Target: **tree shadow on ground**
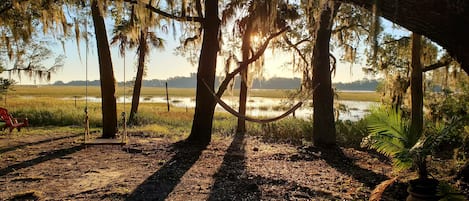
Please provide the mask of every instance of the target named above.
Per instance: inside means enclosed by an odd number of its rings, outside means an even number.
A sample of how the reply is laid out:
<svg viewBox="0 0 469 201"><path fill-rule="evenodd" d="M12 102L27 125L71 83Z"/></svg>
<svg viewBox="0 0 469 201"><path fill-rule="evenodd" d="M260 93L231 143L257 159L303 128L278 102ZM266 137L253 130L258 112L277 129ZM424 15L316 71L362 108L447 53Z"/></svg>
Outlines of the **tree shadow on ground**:
<svg viewBox="0 0 469 201"><path fill-rule="evenodd" d="M179 142L172 145L172 150L176 154L168 161L156 172L150 176L141 184L127 197L126 201L149 200L164 200L173 190L180 181L182 177L195 163L199 158L201 154L205 147L202 147L187 145L183 142Z"/></svg>
<svg viewBox="0 0 469 201"><path fill-rule="evenodd" d="M324 198L332 200L341 199L333 196L330 193L314 190L308 187L302 186L295 182L281 179L268 178L257 175L253 175L247 171L246 162L245 136L241 133L236 133L232 142L226 152L221 166L218 171L214 176L215 180L214 184L211 190L211 194L207 200L211 201L218 200L244 200L279 199L294 200L303 199ZM284 188L286 186L289 188L288 193L284 194L278 194L279 192L271 189L278 187ZM261 186L267 186L266 191L261 190Z"/></svg>
<svg viewBox="0 0 469 201"><path fill-rule="evenodd" d="M213 201L214 200L260 200L260 189L253 179L248 178L248 175L246 171L246 165L245 134L241 133L236 133L233 138L233 139L224 156L223 161L218 171L214 176L215 181L212 187L210 195L207 200Z"/></svg>
<svg viewBox="0 0 469 201"><path fill-rule="evenodd" d="M0 154L7 152L13 151L19 149L21 149L28 146L38 145L39 144L51 142L74 137L82 136L85 134L81 133L75 133L77 134L68 135L54 138L50 138L35 142L26 143L13 146L0 149Z"/></svg>
<svg viewBox="0 0 469 201"><path fill-rule="evenodd" d="M334 168L338 171L342 173L350 176L362 183L366 186L372 189L383 181L389 179L386 175L377 173L367 169L360 167L354 163L354 159L347 157L344 153L341 148L329 148L307 147L301 147L299 151L301 157L307 157L302 160L315 159L319 158L325 160L327 164Z"/></svg>
<svg viewBox="0 0 469 201"><path fill-rule="evenodd" d="M66 156L67 155L77 152L83 149L85 147L82 145L77 145L79 146L74 146L69 148L57 150L52 151L42 156L16 164L0 169L0 176L3 176L15 171L25 168L33 166L43 162L47 161Z"/></svg>

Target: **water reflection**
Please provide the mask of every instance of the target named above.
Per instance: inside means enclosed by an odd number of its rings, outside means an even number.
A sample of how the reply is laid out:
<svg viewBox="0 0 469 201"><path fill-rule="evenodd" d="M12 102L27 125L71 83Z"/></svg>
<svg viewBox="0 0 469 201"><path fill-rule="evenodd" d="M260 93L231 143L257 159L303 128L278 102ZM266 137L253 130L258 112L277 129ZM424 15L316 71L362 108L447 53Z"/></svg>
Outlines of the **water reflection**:
<svg viewBox="0 0 469 201"><path fill-rule="evenodd" d="M259 117L261 116L266 117L271 117L280 115L283 113L296 103L288 103L285 99L277 98L249 97L247 104L248 109L247 114L248 116ZM341 112L338 119L345 120L350 120L355 121L363 117L368 111L370 107L377 104L376 102L358 101L349 101L341 100L336 103L345 105L349 112ZM173 107L188 108L195 108L195 99L190 97L173 97L168 101ZM295 112L295 116L299 118L311 118L313 111L311 101L308 101L300 108ZM166 97L159 96L157 97L140 97L140 103L167 103ZM228 97L223 97L223 100L234 109L238 109L238 97L232 96ZM101 98L93 97L88 97L88 101L93 102L101 102ZM124 102L124 97L120 97L116 99L119 104ZM125 100L126 103L131 103L131 97L127 97ZM224 109L217 105L216 111L224 111ZM83 101L86 98L82 98Z"/></svg>

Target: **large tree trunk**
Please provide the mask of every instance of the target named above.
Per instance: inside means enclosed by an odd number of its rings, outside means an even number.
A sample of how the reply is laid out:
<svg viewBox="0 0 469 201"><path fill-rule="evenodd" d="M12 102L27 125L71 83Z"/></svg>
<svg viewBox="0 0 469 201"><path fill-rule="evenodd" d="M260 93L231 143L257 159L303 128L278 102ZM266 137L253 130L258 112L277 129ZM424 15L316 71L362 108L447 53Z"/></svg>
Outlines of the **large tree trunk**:
<svg viewBox="0 0 469 201"><path fill-rule="evenodd" d="M469 29L464 28L469 24L469 1L456 1L434 0L378 0L339 0L340 2L351 3L365 8L371 10L375 2L378 2L379 13L385 18L408 29L413 32L423 35L442 46L444 48L461 63L461 67L469 74L469 51L466 50L469 45L467 38L469 34Z"/></svg>
<svg viewBox="0 0 469 201"><path fill-rule="evenodd" d="M411 94L411 125L410 130L415 136L419 136L422 134L423 126L423 84L422 86L423 80L421 58L422 50L421 35L416 33L412 33L412 50L411 73L411 78L410 82Z"/></svg>
<svg viewBox="0 0 469 201"><path fill-rule="evenodd" d="M211 135L214 111L216 103L214 98L203 82L205 82L211 90L214 90L215 77L217 57L217 54L219 50L218 35L220 27L220 20L218 16L218 0L205 0L205 14L203 26L203 39L199 61L197 76L196 101L195 112L191 132L186 142L193 144L198 144L204 146L209 144L211 140Z"/></svg>
<svg viewBox="0 0 469 201"><path fill-rule="evenodd" d="M241 79L240 87L239 108L239 113L244 116L245 116L246 112L247 94L248 88L247 84L248 74L248 66L249 64L245 62L241 64L243 69L240 73ZM251 38L252 23L248 22L245 29L242 40L242 45L241 49L242 53L242 57L243 61L245 61L249 60L250 54L251 45L251 41L250 36ZM246 128L245 119L238 117L237 132L240 133L244 133L246 132Z"/></svg>
<svg viewBox="0 0 469 201"><path fill-rule="evenodd" d="M329 3L325 3L324 8L320 9L321 14L319 19L317 22L319 23L315 31L316 38L314 43L312 60L313 68L313 87L317 87L313 94L313 105L314 109L313 118L313 141L315 146L327 147L330 146L335 146L336 142L336 133L333 110L333 95L330 66L330 53L329 44L331 36L333 18L339 6L340 5L331 0Z"/></svg>
<svg viewBox="0 0 469 201"><path fill-rule="evenodd" d="M117 130L117 113L116 108L115 85L115 81L108 40L105 26L104 19L98 6L98 0L93 0L91 6L92 16L95 30L95 34L97 43L98 57L99 61L100 79L101 87L102 107L103 129L102 138L114 138L116 134Z"/></svg>
<svg viewBox="0 0 469 201"><path fill-rule="evenodd" d="M141 92L143 76L144 75L145 63L145 59L148 47L147 44L146 36L147 32L147 28L144 28L141 32L139 43L139 54L137 72L133 90L132 101L129 119L129 124L133 124L136 123L135 115L137 114L138 110L140 96Z"/></svg>

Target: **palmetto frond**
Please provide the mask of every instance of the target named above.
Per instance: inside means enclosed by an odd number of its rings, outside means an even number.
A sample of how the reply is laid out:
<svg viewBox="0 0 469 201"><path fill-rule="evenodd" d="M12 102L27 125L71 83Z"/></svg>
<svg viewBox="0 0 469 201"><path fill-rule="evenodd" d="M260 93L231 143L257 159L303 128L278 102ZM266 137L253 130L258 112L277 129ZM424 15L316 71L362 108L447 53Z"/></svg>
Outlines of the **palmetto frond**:
<svg viewBox="0 0 469 201"><path fill-rule="evenodd" d="M409 131L409 127L407 121L402 116L402 111L391 108L375 108L367 119L370 134L368 137L369 143L368 147L375 149L379 152L393 158L394 166L399 170L408 168L412 166L412 158L410 152L410 150L415 144L412 139L416 138Z"/></svg>

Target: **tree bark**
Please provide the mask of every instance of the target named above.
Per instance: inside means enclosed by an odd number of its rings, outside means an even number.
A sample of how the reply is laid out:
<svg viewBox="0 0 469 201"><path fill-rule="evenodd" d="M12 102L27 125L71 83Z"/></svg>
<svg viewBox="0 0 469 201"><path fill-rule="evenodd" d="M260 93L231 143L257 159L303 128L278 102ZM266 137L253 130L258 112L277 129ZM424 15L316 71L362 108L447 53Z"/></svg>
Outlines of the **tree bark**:
<svg viewBox="0 0 469 201"><path fill-rule="evenodd" d="M414 136L421 136L423 128L423 77L422 67L421 60L422 48L421 35L416 33L412 33L412 50L411 73L411 78L410 82L411 94L411 123L410 130Z"/></svg>
<svg viewBox="0 0 469 201"><path fill-rule="evenodd" d="M204 0L205 8L205 15L203 25L203 40L199 60L197 76L196 101L195 112L193 120L191 132L186 141L187 143L205 146L209 144L211 140L211 136L214 111L216 103L215 99L210 92L204 85L202 81L206 82L212 91L214 90L215 77L217 57L217 54L219 50L218 35L220 27L220 20L218 16L218 0Z"/></svg>
<svg viewBox="0 0 469 201"><path fill-rule="evenodd" d="M115 138L118 127L117 129L117 113L116 108L115 85L115 80L113 72L113 67L110 52L106 30L105 26L104 19L98 6L98 0L93 0L91 6L92 16L94 25L97 44L98 57L99 61L100 79L101 86L103 129L102 138Z"/></svg>
<svg viewBox="0 0 469 201"><path fill-rule="evenodd" d="M247 82L248 76L248 67L250 63L242 63L240 67L244 69L240 72L241 80L240 86L239 109L239 113L244 116L246 115L247 92L248 90ZM241 52L242 50L242 57L243 61L247 61L250 56L251 42L250 36L251 38L252 23L248 22L247 22L245 30L243 34ZM238 117L237 126L237 132L240 133L245 133L246 131L245 119Z"/></svg>
<svg viewBox="0 0 469 201"><path fill-rule="evenodd" d="M324 8L320 9L321 14L319 19L317 22L319 23L315 31L316 38L313 49L312 63L313 67L313 77L312 86L317 87L313 94L313 105L314 109L313 118L313 142L315 146L325 147L334 146L336 145L336 133L333 110L333 95L330 66L330 56L329 58L330 51L329 44L331 36L333 21L335 15L340 4L333 1L325 2Z"/></svg>
<svg viewBox="0 0 469 201"><path fill-rule="evenodd" d="M146 36L147 32L147 28L143 28L145 29L141 30L139 44L139 54L137 72L133 90L132 101L129 119L129 124L135 124L136 122L135 115L137 114L138 110L140 95L141 93L142 83L145 67L145 60L148 47L147 44Z"/></svg>

